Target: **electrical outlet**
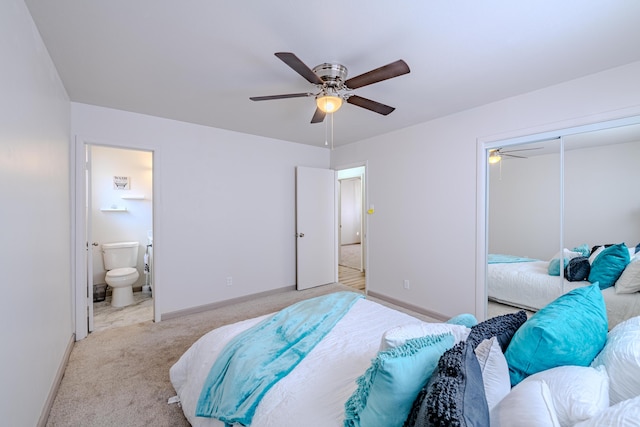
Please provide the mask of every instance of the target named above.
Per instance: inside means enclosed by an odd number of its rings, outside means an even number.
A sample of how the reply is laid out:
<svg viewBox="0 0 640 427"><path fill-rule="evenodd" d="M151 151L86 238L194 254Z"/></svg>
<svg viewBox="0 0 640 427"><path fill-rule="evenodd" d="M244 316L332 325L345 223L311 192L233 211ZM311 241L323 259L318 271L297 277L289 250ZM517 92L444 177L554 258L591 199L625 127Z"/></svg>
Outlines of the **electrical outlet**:
<svg viewBox="0 0 640 427"><path fill-rule="evenodd" d="M226 282L227 286L232 286L233 282L233 280L231 276L230 276L226 278Z"/></svg>
<svg viewBox="0 0 640 427"><path fill-rule="evenodd" d="M410 289L410 283L408 279L405 279L403 283L404 290L405 289Z"/></svg>

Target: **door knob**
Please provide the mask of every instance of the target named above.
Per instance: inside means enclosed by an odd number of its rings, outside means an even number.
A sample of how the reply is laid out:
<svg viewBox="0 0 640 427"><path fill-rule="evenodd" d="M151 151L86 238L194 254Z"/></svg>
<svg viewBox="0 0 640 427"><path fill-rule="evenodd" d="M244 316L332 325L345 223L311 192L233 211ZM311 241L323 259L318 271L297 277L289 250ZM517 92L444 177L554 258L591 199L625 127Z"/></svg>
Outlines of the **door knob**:
<svg viewBox="0 0 640 427"><path fill-rule="evenodd" d="M297 237L304 237L304 233L299 233L298 232Z"/></svg>
<svg viewBox="0 0 640 427"><path fill-rule="evenodd" d="M93 246L97 247L99 244L97 242L93 242L92 245Z"/></svg>

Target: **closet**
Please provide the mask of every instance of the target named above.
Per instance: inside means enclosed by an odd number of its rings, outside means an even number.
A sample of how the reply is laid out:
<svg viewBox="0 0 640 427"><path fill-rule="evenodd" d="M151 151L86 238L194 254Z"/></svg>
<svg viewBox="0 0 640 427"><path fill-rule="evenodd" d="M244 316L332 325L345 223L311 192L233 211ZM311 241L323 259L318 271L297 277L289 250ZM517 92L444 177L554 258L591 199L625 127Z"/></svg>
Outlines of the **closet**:
<svg viewBox="0 0 640 427"><path fill-rule="evenodd" d="M640 197L637 190L640 177L640 115L620 119L499 140L482 142L478 155L478 225L478 295L487 295L486 271L488 254L505 254L544 260L549 260L563 248L571 248L585 244L591 247L596 245L625 242L629 247L640 243ZM496 150L503 156L498 162L489 163Z"/></svg>

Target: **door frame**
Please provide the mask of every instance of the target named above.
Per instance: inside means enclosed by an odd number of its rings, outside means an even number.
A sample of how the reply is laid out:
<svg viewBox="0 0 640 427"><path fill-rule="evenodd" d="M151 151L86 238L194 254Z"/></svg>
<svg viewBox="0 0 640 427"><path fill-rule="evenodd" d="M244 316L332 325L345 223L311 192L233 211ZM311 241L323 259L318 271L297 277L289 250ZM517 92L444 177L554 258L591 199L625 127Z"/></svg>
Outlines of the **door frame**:
<svg viewBox="0 0 640 427"><path fill-rule="evenodd" d="M72 272L71 276L72 284L72 315L76 341L86 338L89 332L88 307L94 302L89 300L90 292L88 285L88 250L93 247L89 244L87 228L90 224L86 217L86 210L91 207L88 193L86 175L86 160L85 156L87 146L100 146L152 152L152 186L153 190L152 203L152 231L154 238L154 265L158 265L158 257L162 258L162 250L158 251L157 240L161 240L159 222L160 222L159 207L161 203L159 190L160 180L159 166L160 151L157 147L143 146L135 146L128 144L118 144L111 142L102 142L74 135L70 149L71 215L71 234L72 248L71 264ZM153 281L153 320L158 323L161 317L158 307L158 298L161 293L160 281L156 269L150 273Z"/></svg>

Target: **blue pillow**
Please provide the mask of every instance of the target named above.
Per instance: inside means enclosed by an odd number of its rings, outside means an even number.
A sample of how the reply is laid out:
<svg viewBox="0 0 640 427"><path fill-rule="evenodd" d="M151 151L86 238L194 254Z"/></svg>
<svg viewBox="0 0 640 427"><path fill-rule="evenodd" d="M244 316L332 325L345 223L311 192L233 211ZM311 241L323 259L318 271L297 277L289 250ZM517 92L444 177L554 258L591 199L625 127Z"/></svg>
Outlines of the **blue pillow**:
<svg viewBox="0 0 640 427"><path fill-rule="evenodd" d="M529 318L515 333L505 353L512 386L517 384L529 375L554 367L566 365L588 366L603 347L606 341L608 326L605 302L598 284L594 284L575 289L559 297Z"/></svg>
<svg viewBox="0 0 640 427"><path fill-rule="evenodd" d="M427 385L420 393L405 423L405 427L432 426L451 426L484 427L489 426L489 410L486 398L481 368L472 346L464 341L457 344L451 349L446 351L440 359L437 367Z"/></svg>
<svg viewBox="0 0 640 427"><path fill-rule="evenodd" d="M378 427L402 427L418 394L430 378L442 354L453 346L455 341L452 333L422 337L408 340L405 344L379 352L369 368L357 381L358 387L345 404L346 418L344 422L345 427L355 426Z"/></svg>
<svg viewBox="0 0 640 427"><path fill-rule="evenodd" d="M446 321L446 323L464 326L470 328L478 324L477 318L472 314L468 313L464 313L453 317Z"/></svg>
<svg viewBox="0 0 640 427"><path fill-rule="evenodd" d="M560 259L558 258L554 258L549 262L548 269L548 274L554 276L559 276L560 274ZM563 268L565 268L570 260L568 258L564 258L564 264Z"/></svg>
<svg viewBox="0 0 640 427"><path fill-rule="evenodd" d="M581 254L581 256L585 257L589 257L590 253L591 253L590 249L587 244L584 244L573 248L572 250L573 252L577 252Z"/></svg>
<svg viewBox="0 0 640 427"><path fill-rule="evenodd" d="M629 250L624 243L614 245L610 246L603 250L595 259L592 264L588 279L592 283L599 282L600 289L603 290L609 287L613 286L624 270L630 260Z"/></svg>

